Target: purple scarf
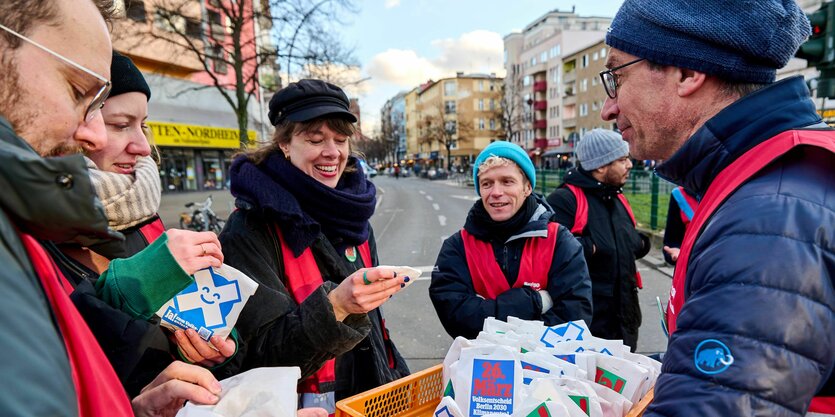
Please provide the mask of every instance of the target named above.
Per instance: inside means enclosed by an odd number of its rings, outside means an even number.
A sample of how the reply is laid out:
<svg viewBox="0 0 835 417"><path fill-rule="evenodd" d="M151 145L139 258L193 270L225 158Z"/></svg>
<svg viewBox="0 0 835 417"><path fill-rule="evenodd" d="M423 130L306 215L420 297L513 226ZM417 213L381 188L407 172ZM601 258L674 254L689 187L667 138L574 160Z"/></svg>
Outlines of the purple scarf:
<svg viewBox="0 0 835 417"><path fill-rule="evenodd" d="M278 224L287 243L297 257L312 244L322 232L330 239L341 238L349 245L358 245L366 241L369 235L369 219L374 213L376 202L376 188L366 178L355 158L350 156L347 166L356 166L356 172L343 173L335 189L330 188L299 170L280 154L276 153L267 158L262 164L256 165L244 156L236 158L230 169L231 191L239 208L249 206L259 209Z"/></svg>

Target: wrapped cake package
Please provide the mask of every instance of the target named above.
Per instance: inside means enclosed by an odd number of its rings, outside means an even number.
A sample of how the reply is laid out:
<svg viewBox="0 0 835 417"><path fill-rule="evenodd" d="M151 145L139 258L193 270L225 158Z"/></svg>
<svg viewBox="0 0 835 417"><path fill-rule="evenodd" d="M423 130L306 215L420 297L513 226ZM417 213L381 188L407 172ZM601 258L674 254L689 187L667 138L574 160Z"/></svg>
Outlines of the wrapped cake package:
<svg viewBox="0 0 835 417"><path fill-rule="evenodd" d="M157 314L161 320L161 325L172 330L194 329L203 340L209 341L211 337L216 335L222 338L226 338L234 326L244 306L251 295L255 293L258 285L255 281L233 267L224 264L219 268L208 268L195 272L193 282L158 310Z"/></svg>

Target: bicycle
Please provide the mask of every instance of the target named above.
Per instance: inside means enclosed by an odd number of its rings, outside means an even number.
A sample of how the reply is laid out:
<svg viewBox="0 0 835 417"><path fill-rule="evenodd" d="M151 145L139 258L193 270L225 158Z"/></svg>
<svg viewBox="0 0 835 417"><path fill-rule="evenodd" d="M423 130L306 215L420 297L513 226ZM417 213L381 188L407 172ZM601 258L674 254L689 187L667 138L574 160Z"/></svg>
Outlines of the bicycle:
<svg viewBox="0 0 835 417"><path fill-rule="evenodd" d="M201 203L195 202L190 202L184 205L187 208L193 208L192 213L186 212L181 213L179 221L179 225L181 229L197 231L212 231L219 234L225 225L225 220L218 217L211 208L212 202L212 197L210 194L205 201Z"/></svg>

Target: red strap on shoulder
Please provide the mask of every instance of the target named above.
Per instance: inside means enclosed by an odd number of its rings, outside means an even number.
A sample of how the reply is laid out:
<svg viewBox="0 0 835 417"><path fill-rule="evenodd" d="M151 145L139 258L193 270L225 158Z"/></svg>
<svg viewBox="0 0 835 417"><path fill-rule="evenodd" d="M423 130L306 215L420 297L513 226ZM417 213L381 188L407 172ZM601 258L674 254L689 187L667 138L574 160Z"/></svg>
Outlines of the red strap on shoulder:
<svg viewBox="0 0 835 417"><path fill-rule="evenodd" d="M363 262L363 266L367 268L373 267L372 263L372 259L369 246L368 241L365 241L358 247L361 258Z"/></svg>
<svg viewBox="0 0 835 417"><path fill-rule="evenodd" d="M808 410L809 413L818 413L822 415L830 415L835 416L835 397L814 397L812 400Z"/></svg>
<svg viewBox="0 0 835 417"><path fill-rule="evenodd" d="M138 229L148 243L149 244L154 242L158 238L165 232L165 228L163 223L158 216L154 221L147 224Z"/></svg>
<svg viewBox="0 0 835 417"><path fill-rule="evenodd" d="M63 284L66 279L40 244L33 237L21 233L20 237L33 265L56 320L65 345L70 365L78 403L79 417L133 416L130 402L115 372L86 323L69 298Z"/></svg>
<svg viewBox="0 0 835 417"><path fill-rule="evenodd" d="M692 249L706 222L728 197L744 183L765 167L795 147L802 145L815 146L835 153L835 131L791 130L779 134L763 142L746 152L717 175L700 202L691 223L686 229L675 271L666 316L670 336L676 329L676 319L685 301L684 293L688 264Z"/></svg>
<svg viewBox="0 0 835 417"><path fill-rule="evenodd" d="M548 225L547 237L543 238L528 238L525 244L520 262L520 266L518 276L513 288L520 288L523 286L528 286L535 290L542 290L547 289L548 281L548 276L556 249L557 235L559 224L551 221Z"/></svg>
<svg viewBox="0 0 835 417"><path fill-rule="evenodd" d="M619 193L618 198L626 210L633 224L633 226L637 226L637 223L634 215L630 205L626 197L623 193Z"/></svg>
<svg viewBox="0 0 835 417"><path fill-rule="evenodd" d="M576 203L576 207L574 223L571 229L571 234L580 235L587 225L588 219L588 201L583 191L580 187L570 184L566 184L567 188L572 192L575 197Z"/></svg>
<svg viewBox="0 0 835 417"><path fill-rule="evenodd" d="M462 228L460 233L464 244L465 257L476 293L489 300L495 300L498 295L511 289L499 265L496 261L490 243L477 239Z"/></svg>

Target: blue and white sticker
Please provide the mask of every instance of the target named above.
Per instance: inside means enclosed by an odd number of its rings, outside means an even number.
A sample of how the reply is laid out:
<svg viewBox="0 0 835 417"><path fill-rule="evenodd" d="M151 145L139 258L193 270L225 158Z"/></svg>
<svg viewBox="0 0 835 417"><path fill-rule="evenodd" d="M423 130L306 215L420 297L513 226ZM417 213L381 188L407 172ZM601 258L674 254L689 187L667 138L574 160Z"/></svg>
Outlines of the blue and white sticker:
<svg viewBox="0 0 835 417"><path fill-rule="evenodd" d="M566 341L579 340L584 340L584 333L587 330L574 322L569 322L564 324L547 328L541 336L540 341L547 347L553 347L558 343Z"/></svg>
<svg viewBox="0 0 835 417"><path fill-rule="evenodd" d="M190 328L196 330L203 340L208 340L214 333L214 329L226 327L227 323L227 317L235 305L241 303L242 299L238 281L227 279L210 268L194 274L195 281L175 296L161 317L162 320L179 328Z"/></svg>
<svg viewBox="0 0 835 417"><path fill-rule="evenodd" d="M694 359L695 367L701 372L705 374L712 375L726 371L734 362L734 358L729 348L721 341L714 339L706 339L698 344L694 354Z"/></svg>

